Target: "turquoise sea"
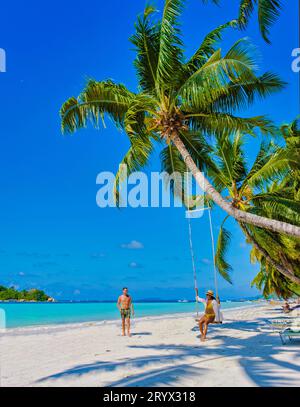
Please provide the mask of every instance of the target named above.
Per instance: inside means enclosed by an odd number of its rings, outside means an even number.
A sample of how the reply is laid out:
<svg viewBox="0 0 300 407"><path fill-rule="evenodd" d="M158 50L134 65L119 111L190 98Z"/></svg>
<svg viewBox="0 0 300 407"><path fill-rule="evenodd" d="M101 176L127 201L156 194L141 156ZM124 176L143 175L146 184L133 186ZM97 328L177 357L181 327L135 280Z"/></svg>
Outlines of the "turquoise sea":
<svg viewBox="0 0 300 407"><path fill-rule="evenodd" d="M43 325L71 323L94 321L114 320L119 318L119 313L115 303L98 303L93 303L0 303L0 327L15 328L19 327ZM195 312L195 303L187 303L171 302L169 303L150 302L146 303L135 303L135 317L151 316L167 314ZM235 308L257 304L247 301L242 302L222 302L222 309ZM203 306L200 304L198 309L202 310Z"/></svg>

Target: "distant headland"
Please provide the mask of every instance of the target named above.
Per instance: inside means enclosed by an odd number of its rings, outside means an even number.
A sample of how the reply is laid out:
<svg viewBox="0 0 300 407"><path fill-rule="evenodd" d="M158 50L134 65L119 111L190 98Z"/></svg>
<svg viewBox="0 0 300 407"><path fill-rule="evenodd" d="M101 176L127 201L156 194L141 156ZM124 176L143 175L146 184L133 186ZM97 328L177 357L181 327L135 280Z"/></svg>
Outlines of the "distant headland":
<svg viewBox="0 0 300 407"><path fill-rule="evenodd" d="M7 287L0 285L0 302L55 302L54 298L48 296L44 291L35 288L27 290L20 290L20 291L13 287Z"/></svg>

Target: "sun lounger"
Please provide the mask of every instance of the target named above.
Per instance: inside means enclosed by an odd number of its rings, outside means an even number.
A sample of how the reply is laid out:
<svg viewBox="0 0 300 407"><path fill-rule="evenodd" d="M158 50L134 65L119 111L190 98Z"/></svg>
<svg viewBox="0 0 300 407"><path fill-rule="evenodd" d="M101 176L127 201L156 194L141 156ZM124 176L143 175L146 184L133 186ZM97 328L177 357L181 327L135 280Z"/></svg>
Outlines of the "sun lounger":
<svg viewBox="0 0 300 407"><path fill-rule="evenodd" d="M292 318L280 318L276 319L266 320L266 322L273 331L277 331L279 330L281 331L288 327L294 323L294 319Z"/></svg>
<svg viewBox="0 0 300 407"><path fill-rule="evenodd" d="M290 327L285 329L279 333L282 343L282 344L286 344L286 338L288 338L290 342L293 339L300 339L300 327Z"/></svg>

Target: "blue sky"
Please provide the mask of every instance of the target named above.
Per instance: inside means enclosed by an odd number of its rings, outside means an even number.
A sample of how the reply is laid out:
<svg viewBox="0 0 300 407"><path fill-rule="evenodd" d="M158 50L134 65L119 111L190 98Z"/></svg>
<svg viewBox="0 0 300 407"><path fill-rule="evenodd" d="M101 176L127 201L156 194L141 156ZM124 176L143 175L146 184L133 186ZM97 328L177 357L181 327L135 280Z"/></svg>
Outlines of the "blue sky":
<svg viewBox="0 0 300 407"><path fill-rule="evenodd" d="M0 74L1 97L0 102L0 153L1 161L0 184L1 191L0 210L0 283L17 285L22 288L41 287L58 299L113 299L124 284L129 286L135 298L193 298L193 285L190 254L188 248L187 223L182 209L99 209L95 201L97 189L96 176L101 171L115 171L128 146L125 135L117 131L109 123L106 130L97 131L90 128L71 136L61 136L58 111L65 99L80 92L87 78L92 77L99 80L109 78L124 83L132 90L137 89L133 65L134 54L128 38L132 33L137 14L143 10L144 0L129 1L117 0L105 1L87 0L83 7L82 2L64 1L40 2L29 0L25 2L4 3L1 8L0 47L6 50L8 72ZM226 49L238 38L248 35L259 48L261 55L261 71L270 70L279 74L289 84L285 90L241 114L245 115L266 114L278 123L290 121L298 114L298 76L291 71L292 49L298 47L297 0L288 0L278 23L272 28L272 46L266 45L259 35L255 17L246 32L227 32L222 47ZM188 55L192 53L208 31L236 16L238 1L234 0L220 8L213 6L203 6L201 0L189 0L181 22ZM225 298L257 294L249 285L258 268L249 263L249 251L236 225L231 221L230 228L234 237L228 257L233 266L233 287L220 280L221 295ZM208 221L205 217L193 223L196 251L199 287L204 289L213 287L213 278ZM216 210L213 215L216 234L225 213ZM251 140L247 146L250 157L255 153L260 140ZM160 171L159 161L154 156L149 170ZM158 1L160 10L163 2Z"/></svg>

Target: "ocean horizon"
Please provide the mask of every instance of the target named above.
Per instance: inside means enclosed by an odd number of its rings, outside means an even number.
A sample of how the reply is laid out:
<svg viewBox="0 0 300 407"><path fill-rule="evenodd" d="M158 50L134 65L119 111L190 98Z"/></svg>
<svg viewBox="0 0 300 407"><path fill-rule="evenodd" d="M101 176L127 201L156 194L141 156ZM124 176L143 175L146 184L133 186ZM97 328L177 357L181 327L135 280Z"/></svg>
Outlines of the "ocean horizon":
<svg viewBox="0 0 300 407"><path fill-rule="evenodd" d="M116 302L60 302L48 303L44 302L40 303L23 302L19 303L15 302L1 302L0 309L2 317L1 327L12 328L17 328L33 326L39 326L74 323L89 322L100 322L108 320L116 320L120 318L118 310L116 306ZM168 314L189 313L196 312L196 306L195 302L171 302L167 301L153 302L147 301L142 302L136 301L134 306L135 312L135 317L158 316ZM256 305L258 300L244 300L242 301L229 300L222 302L222 310L242 307L246 305ZM200 312L204 310L203 304L199 304L198 308Z"/></svg>

